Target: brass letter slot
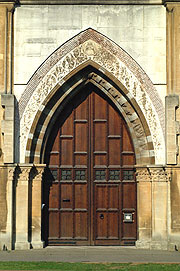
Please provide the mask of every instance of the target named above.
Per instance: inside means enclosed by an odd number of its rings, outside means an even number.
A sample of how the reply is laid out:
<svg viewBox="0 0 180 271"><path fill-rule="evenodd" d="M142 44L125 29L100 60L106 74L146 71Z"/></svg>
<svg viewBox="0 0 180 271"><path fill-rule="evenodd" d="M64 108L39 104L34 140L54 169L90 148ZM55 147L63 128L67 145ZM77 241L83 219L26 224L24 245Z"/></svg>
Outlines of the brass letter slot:
<svg viewBox="0 0 180 271"><path fill-rule="evenodd" d="M70 202L70 199L63 199L63 202Z"/></svg>

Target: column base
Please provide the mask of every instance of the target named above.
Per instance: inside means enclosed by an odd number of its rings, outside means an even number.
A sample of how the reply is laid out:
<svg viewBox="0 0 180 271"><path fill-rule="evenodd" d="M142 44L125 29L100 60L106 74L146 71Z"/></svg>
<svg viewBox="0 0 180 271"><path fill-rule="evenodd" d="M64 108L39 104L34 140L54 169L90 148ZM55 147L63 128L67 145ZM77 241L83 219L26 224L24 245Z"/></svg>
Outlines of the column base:
<svg viewBox="0 0 180 271"><path fill-rule="evenodd" d="M137 240L136 243L136 248L141 249L150 249L150 245L151 241L149 240L150 241L144 240Z"/></svg>
<svg viewBox="0 0 180 271"><path fill-rule="evenodd" d="M150 249L153 250L168 250L168 245L167 241L162 241L164 240L160 241L151 241L150 245Z"/></svg>
<svg viewBox="0 0 180 271"><path fill-rule="evenodd" d="M144 240L140 240L136 241L136 248L143 249L158 250L168 250L168 245L167 241L156 241L148 240L150 241Z"/></svg>
<svg viewBox="0 0 180 271"><path fill-rule="evenodd" d="M15 245L15 249L18 250L25 250L30 249L30 243L28 242L16 242Z"/></svg>
<svg viewBox="0 0 180 271"><path fill-rule="evenodd" d="M31 248L33 249L37 249L44 248L44 244L45 245L43 241L33 241L35 242L31 242Z"/></svg>

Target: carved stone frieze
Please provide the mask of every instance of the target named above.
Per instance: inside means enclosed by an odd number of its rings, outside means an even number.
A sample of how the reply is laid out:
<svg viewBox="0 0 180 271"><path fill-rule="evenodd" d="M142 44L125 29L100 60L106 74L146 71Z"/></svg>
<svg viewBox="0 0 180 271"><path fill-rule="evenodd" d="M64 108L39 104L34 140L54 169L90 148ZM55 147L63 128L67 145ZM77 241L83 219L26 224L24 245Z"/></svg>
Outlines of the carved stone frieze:
<svg viewBox="0 0 180 271"><path fill-rule="evenodd" d="M166 182L167 180L166 172L164 168L150 168L149 171L150 169L151 178L152 182Z"/></svg>
<svg viewBox="0 0 180 271"><path fill-rule="evenodd" d="M136 174L137 182L157 182L168 182L172 180L172 171L171 173L170 169L163 167L152 167L148 166L146 167L137 167L136 170Z"/></svg>
<svg viewBox="0 0 180 271"><path fill-rule="evenodd" d="M137 182L150 182L151 180L150 173L148 169L149 168L136 168L136 178Z"/></svg>
<svg viewBox="0 0 180 271"><path fill-rule="evenodd" d="M120 59L114 54L106 49L105 45L103 46L92 40L88 40L73 49L56 63L42 79L32 94L23 113L20 124L20 135L21 157L21 161L24 163L25 151L29 132L38 110L41 104L54 88L61 84L62 79L76 68L89 60L93 61L98 64L118 79L125 87L131 96L135 98L143 113L146 119L151 132L153 142L155 150L156 163L163 162L158 159L163 157L164 147L164 139L163 132L158 115L152 101L141 83L137 78ZM118 96L114 98L118 100Z"/></svg>

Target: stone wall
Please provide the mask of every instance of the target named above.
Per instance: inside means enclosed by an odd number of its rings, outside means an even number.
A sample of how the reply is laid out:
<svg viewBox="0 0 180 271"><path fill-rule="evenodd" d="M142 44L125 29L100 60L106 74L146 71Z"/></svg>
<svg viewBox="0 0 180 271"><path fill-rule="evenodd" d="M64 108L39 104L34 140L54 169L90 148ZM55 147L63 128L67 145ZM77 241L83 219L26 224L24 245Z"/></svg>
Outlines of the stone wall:
<svg viewBox="0 0 180 271"><path fill-rule="evenodd" d="M116 43L130 54L145 71L155 85L163 101L166 94L166 11L164 6L160 5L108 5L45 5L41 6L37 5L27 5L16 8L15 17L15 91L18 100L28 81L38 67L50 54L65 42L82 31L90 27L105 35Z"/></svg>
<svg viewBox="0 0 180 271"><path fill-rule="evenodd" d="M109 5L95 5L101 1L93 0L94 5L86 5L87 0L78 0L79 5L57 5L56 0L50 0L54 5L45 5L45 0L38 0L43 5L33 5L32 0L22 0L22 5L15 8L14 33L12 25L15 0L11 2L0 1L0 90L1 96L0 119L0 175L0 249L6 249L39 248L43 246L41 239L41 183L43 170L46 165L14 164L14 150L18 148L18 144L14 145L14 94L19 102L30 78L36 70L58 47L82 31L90 27L106 36L127 52L144 70L156 88L163 103L165 103L166 89L166 66L167 68L167 91L168 95L166 106L166 165L136 166L138 187L138 237L137 246L142 248L159 249L175 249L180 248L180 192L180 170L179 166L180 122L179 96L180 92L180 48L180 4L175 1L164 1L165 6L158 0L149 0L148 3L154 5L140 5L141 0L132 0L131 4L139 5L125 5L127 1L123 1L124 5L115 5L115 1L108 0ZM141 93L142 97L138 96L141 91L137 91L138 95L135 100L144 107L144 116L148 121L151 117L149 108L145 102L144 97L150 97L147 91ZM162 151L158 156L163 159L155 161L165 161L165 156ZM144 85L143 77L139 77L139 84ZM13 32L15 37L14 56L13 55ZM14 78L13 83L13 56L15 61ZM32 139L33 134L27 132L28 140ZM19 128L16 122L16 132L17 138ZM39 79L42 83L42 74L38 73ZM71 0L62 0L61 3L67 3ZM36 111L42 113L43 106ZM69 50L69 55L64 55L64 58L68 58L71 53ZM45 85L44 90L48 87L48 80ZM95 56L88 56L91 61ZM44 94L40 87L39 93ZM79 48L84 49L79 42ZM66 75L73 71L72 68ZM48 88L51 93L52 88Z"/></svg>

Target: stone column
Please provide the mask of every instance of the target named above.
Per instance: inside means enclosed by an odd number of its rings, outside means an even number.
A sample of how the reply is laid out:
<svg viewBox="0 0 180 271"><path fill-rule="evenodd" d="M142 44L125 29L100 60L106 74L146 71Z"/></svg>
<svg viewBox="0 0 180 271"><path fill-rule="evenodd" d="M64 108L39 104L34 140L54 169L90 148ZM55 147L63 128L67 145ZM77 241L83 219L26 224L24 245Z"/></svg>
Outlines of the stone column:
<svg viewBox="0 0 180 271"><path fill-rule="evenodd" d="M169 165L172 177L172 181L170 183L170 194L169 198L170 204L170 208L169 215L170 219L169 226L169 249L173 250L176 246L176 248L180 249L180 165L180 157L179 153L180 147L180 107L178 107L179 103L180 89L180 30L180 2L173 0L164 0L167 12L167 62L167 91L169 102L166 106L166 108L168 104L170 116L170 118L166 120L169 121L169 129L167 124L167 130L166 134L167 148L168 146L168 142L171 148L169 154L169 158L166 163ZM167 137L169 132L169 138ZM166 157L168 158L168 152Z"/></svg>
<svg viewBox="0 0 180 271"><path fill-rule="evenodd" d="M2 105L0 108L0 122L2 121L2 124L0 123L0 161L6 163L14 163L14 153L13 149L14 145L14 136L13 132L14 132L13 126L14 114L14 106L12 103L14 102L13 91L13 31L13 18L14 8L17 0L11 0L9 1L0 1L0 92L1 96L0 98ZM8 104L5 102L10 102L8 106L4 113L4 108ZM2 96L7 95L7 99Z"/></svg>
<svg viewBox="0 0 180 271"><path fill-rule="evenodd" d="M14 9L16 2L16 0L12 0L8 1L0 1L0 93L12 93L12 76L13 70L12 72L13 56L13 15Z"/></svg>
<svg viewBox="0 0 180 271"><path fill-rule="evenodd" d="M0 212L0 250L11 250L13 247L13 187L14 177L16 165L0 165L0 188L1 186L0 193L0 207L1 205Z"/></svg>
<svg viewBox="0 0 180 271"><path fill-rule="evenodd" d="M136 169L137 190L137 206L138 226L138 239L136 242L136 247L149 249L150 247L151 238L152 230L152 197L151 188L152 184L151 182L150 173L147 167L139 166L137 166Z"/></svg>
<svg viewBox="0 0 180 271"><path fill-rule="evenodd" d="M42 197L41 193L42 189L42 176L46 165L42 164L40 164L34 166L31 177L32 183L32 220L31 233L32 235L31 240L31 244L32 248L42 248L44 244L41 239L41 215L42 201Z"/></svg>
<svg viewBox="0 0 180 271"><path fill-rule="evenodd" d="M168 249L169 236L170 222L170 187L171 175L169 170L162 166L150 165L152 166L136 166L137 182L137 200L138 228L138 240L135 245L139 248L160 249Z"/></svg>
<svg viewBox="0 0 180 271"><path fill-rule="evenodd" d="M167 36L166 42L167 52L167 95L177 95L177 99L179 99L180 91L180 75L179 77L180 71L180 33L179 29L180 23L180 3L179 1L171 0L164 0L164 4L166 7L166 11L167 11L166 15L167 21L166 20ZM175 146L175 141L176 139L177 146L177 154L176 152L172 153L172 159L167 159L167 164L175 164L180 164L180 154L177 158L177 162L175 158L176 158L175 155L178 154L178 149L180 146L180 136L178 137L177 138L175 132L174 134L171 141L171 139L167 138L167 146L169 149L170 142L172 142L171 147L172 145L172 151ZM180 121L180 109L179 107L176 111L176 117L177 121ZM177 133L178 134L180 134L180 129L178 126ZM173 129L171 133L169 130L169 133L173 134L174 127L172 127ZM171 121L171 119L169 119L169 124ZM173 103L172 106L173 108ZM174 125L173 123L172 126Z"/></svg>
<svg viewBox="0 0 180 271"><path fill-rule="evenodd" d="M164 3L166 7L167 14L166 18L167 18L167 67L167 88L168 94L180 94L180 79L179 75L180 71L180 57L179 59L180 51L180 34L179 30L180 20L180 3L179 1L169 0L164 0Z"/></svg>
<svg viewBox="0 0 180 271"><path fill-rule="evenodd" d="M168 168L169 174L170 177L172 181L170 183L170 196L169 194L170 208L169 215L170 219L169 228L169 240L168 249L171 250L175 250L175 248L179 250L180 250L180 166L178 165L179 166L170 167Z"/></svg>
<svg viewBox="0 0 180 271"><path fill-rule="evenodd" d="M28 189L29 191L29 175L33 165L29 164L19 164L18 169L19 170L17 178L16 191L16 218L15 216L16 222L16 226L15 228L16 232L16 236L15 249L28 249L30 248L30 244L28 241L28 224L29 220L28 218L29 212L29 208L28 204L29 198Z"/></svg>
<svg viewBox="0 0 180 271"><path fill-rule="evenodd" d="M149 167L152 183L152 234L151 249L156 249L167 250L168 246L168 222L169 220L168 213L169 205L168 207L169 199L168 201L169 193L169 179L168 179L165 167L159 166L154 166Z"/></svg>

